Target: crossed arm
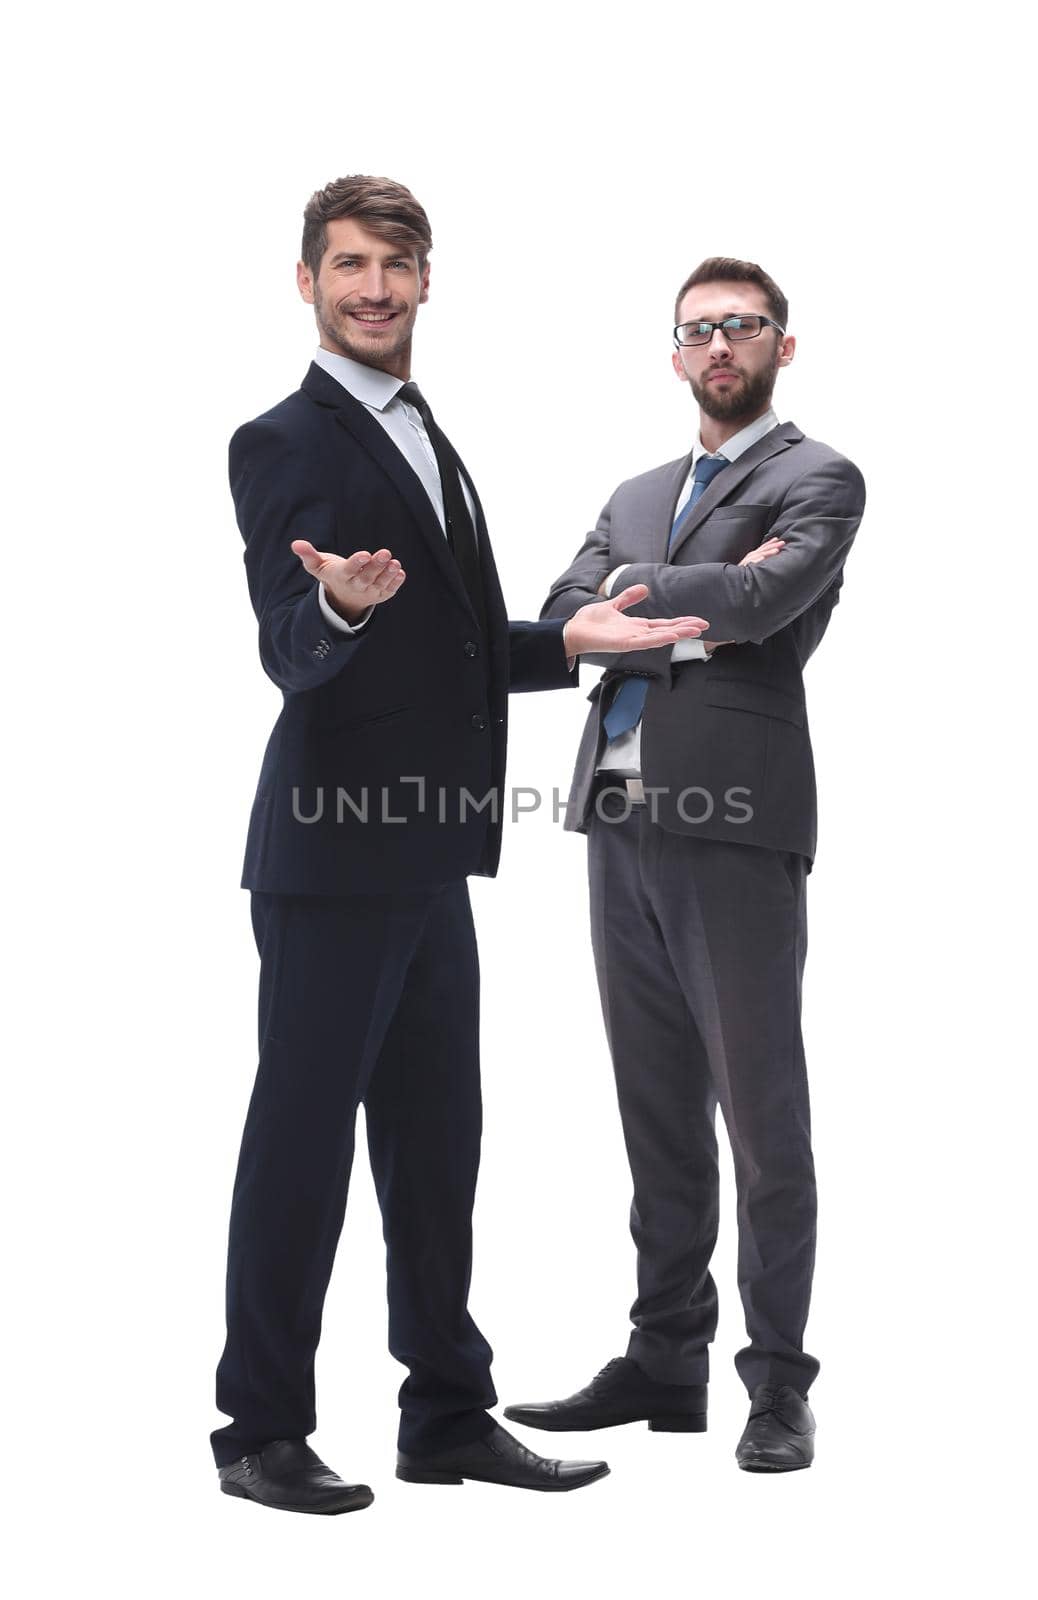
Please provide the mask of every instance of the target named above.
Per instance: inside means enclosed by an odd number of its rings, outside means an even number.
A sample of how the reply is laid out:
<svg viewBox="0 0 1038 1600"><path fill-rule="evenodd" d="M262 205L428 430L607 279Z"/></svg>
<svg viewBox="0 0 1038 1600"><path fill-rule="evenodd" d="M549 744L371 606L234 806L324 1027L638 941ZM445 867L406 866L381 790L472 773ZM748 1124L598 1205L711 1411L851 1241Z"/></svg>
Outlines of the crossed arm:
<svg viewBox="0 0 1038 1600"><path fill-rule="evenodd" d="M633 562L623 570L624 583L648 585L653 610L662 617L694 610L709 618L707 644L751 642L757 644L793 621L837 581L864 510L865 486L858 468L840 457L809 469L790 486L780 504L767 541L739 563L709 562L686 564ZM554 584L541 616L566 616L578 605L599 595L617 561L611 549L612 501L570 567Z"/></svg>
<svg viewBox="0 0 1038 1600"><path fill-rule="evenodd" d="M747 553L738 564L742 566L754 564L767 560L780 553L785 544L784 540L771 536L759 546ZM604 598L609 596L621 573L627 571L630 564L626 563L612 571L600 584L597 593ZM708 654L721 645L736 642L732 640L701 640L704 650Z"/></svg>

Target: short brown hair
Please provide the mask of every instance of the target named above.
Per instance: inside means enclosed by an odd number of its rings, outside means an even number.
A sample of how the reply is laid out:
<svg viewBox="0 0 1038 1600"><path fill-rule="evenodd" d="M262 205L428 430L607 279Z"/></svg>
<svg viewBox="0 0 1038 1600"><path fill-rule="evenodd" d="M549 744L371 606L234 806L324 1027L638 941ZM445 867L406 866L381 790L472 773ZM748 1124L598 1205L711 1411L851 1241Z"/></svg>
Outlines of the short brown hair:
<svg viewBox="0 0 1038 1600"><path fill-rule="evenodd" d="M776 283L758 264L733 258L713 257L702 261L687 278L678 292L675 304L675 321L679 320L681 303L688 290L694 286L707 282L739 282L756 284L765 294L771 314L784 330L788 327L788 301Z"/></svg>
<svg viewBox="0 0 1038 1600"><path fill-rule="evenodd" d="M431 229L426 212L406 187L386 177L351 175L333 181L314 193L305 208L301 252L302 261L316 280L327 245L326 223L334 219L352 217L377 237L404 245L417 256L419 269L424 269L432 243Z"/></svg>

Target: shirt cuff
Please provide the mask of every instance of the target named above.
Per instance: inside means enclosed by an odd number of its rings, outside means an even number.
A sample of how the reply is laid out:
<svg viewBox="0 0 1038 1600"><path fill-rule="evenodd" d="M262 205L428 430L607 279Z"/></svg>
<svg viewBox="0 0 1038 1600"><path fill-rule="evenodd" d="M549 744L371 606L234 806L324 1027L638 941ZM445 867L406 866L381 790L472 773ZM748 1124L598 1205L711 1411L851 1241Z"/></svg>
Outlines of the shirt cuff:
<svg viewBox="0 0 1038 1600"><path fill-rule="evenodd" d="M323 616L330 626L348 635L354 634L365 626L373 613L374 607L369 607L363 616L353 624L349 623L333 609L326 597L325 586L320 583L318 593L319 607Z"/></svg>
<svg viewBox="0 0 1038 1600"><path fill-rule="evenodd" d="M604 592L607 598L612 596L613 587L617 578L623 572L632 564L630 563L625 563L614 569L607 577L605 581Z"/></svg>

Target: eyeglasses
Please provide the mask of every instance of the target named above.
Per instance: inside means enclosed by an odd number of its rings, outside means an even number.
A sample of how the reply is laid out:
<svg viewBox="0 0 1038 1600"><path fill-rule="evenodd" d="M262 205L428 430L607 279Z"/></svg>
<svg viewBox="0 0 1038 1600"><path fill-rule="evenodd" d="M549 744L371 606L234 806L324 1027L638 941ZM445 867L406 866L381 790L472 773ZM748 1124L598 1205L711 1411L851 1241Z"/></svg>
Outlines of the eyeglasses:
<svg viewBox="0 0 1038 1600"><path fill-rule="evenodd" d="M715 330L720 329L727 341L736 342L752 339L759 336L765 326L774 328L782 335L786 331L770 317L759 315L732 315L720 321L694 321L678 325L674 330L674 342L677 347L705 345L711 341Z"/></svg>

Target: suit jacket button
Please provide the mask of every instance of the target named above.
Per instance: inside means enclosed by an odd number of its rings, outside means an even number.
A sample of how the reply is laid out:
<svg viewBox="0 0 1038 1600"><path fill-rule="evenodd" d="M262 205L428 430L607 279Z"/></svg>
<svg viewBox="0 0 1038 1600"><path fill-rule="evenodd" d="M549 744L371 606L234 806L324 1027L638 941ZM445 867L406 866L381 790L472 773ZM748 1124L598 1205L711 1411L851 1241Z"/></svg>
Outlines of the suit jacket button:
<svg viewBox="0 0 1038 1600"><path fill-rule="evenodd" d="M466 642L463 648L464 654L467 658L471 659L477 657L479 653L479 648L478 644L471 640Z"/></svg>
<svg viewBox="0 0 1038 1600"><path fill-rule="evenodd" d="M474 714L471 719L471 726L478 731L482 731L486 729L487 725L487 721L486 717L480 714Z"/></svg>

